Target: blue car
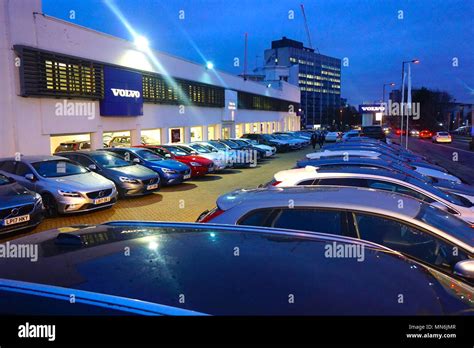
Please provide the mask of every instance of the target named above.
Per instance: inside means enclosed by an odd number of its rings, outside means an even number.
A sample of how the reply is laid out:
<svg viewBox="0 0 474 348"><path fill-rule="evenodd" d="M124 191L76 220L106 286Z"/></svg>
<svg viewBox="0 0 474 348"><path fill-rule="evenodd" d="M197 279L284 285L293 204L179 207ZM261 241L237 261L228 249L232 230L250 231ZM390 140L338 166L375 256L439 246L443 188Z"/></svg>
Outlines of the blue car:
<svg viewBox="0 0 474 348"><path fill-rule="evenodd" d="M187 165L172 159L166 159L147 149L141 148L107 148L106 150L116 153L123 157L127 160L144 166L158 173L163 185L173 185L182 183L183 181L191 178L191 170Z"/></svg>

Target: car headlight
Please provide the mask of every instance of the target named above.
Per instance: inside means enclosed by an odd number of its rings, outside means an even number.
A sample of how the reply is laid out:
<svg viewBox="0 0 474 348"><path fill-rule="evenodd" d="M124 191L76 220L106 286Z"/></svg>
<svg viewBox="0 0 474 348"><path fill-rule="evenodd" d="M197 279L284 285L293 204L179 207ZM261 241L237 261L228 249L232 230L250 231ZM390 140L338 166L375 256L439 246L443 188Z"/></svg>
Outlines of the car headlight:
<svg viewBox="0 0 474 348"><path fill-rule="evenodd" d="M194 162L190 162L190 165L195 167L199 167L202 166L200 163Z"/></svg>
<svg viewBox="0 0 474 348"><path fill-rule="evenodd" d="M166 168L161 168L162 171L167 174L175 174L178 173L174 170Z"/></svg>
<svg viewBox="0 0 474 348"><path fill-rule="evenodd" d="M126 183L138 184L140 182L137 180L132 178L121 176L120 175L119 179L121 182Z"/></svg>
<svg viewBox="0 0 474 348"><path fill-rule="evenodd" d="M81 197L81 194L79 192L69 191L62 190L58 190L58 193L63 196L68 197Z"/></svg>
<svg viewBox="0 0 474 348"><path fill-rule="evenodd" d="M33 204L38 205L42 204L42 199L41 195L36 193L35 198L35 203Z"/></svg>

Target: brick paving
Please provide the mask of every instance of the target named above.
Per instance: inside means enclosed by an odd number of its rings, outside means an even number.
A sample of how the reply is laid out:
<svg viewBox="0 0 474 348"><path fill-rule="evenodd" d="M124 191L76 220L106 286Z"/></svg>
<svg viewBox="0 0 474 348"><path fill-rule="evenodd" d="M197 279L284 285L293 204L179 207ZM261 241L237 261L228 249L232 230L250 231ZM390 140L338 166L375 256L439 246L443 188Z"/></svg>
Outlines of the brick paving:
<svg viewBox="0 0 474 348"><path fill-rule="evenodd" d="M71 215L45 219L32 233L49 229L79 224L97 224L113 220L138 220L171 221L194 222L203 211L214 207L217 197L227 192L240 188L253 188L272 179L275 172L294 167L297 160L303 158L305 154L314 151L309 147L303 150L287 153L277 154L276 158L260 162L255 168L241 169L232 169L193 180L180 185L162 188L159 192L146 196L119 200L113 208L94 212ZM15 237L26 233L15 233Z"/></svg>

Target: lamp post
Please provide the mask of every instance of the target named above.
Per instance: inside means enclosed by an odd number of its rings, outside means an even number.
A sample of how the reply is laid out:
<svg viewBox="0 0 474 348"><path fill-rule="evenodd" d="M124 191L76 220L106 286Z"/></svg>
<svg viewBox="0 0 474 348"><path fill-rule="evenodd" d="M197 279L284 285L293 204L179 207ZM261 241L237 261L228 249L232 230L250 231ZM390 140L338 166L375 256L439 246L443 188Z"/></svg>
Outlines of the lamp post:
<svg viewBox="0 0 474 348"><path fill-rule="evenodd" d="M400 144L402 147L403 143L403 124L404 124L403 120L403 116L404 106L403 107L404 99L404 67L406 63L411 63L418 64L420 61L417 59L412 59L414 60L404 61L402 63L401 86L401 109L400 138ZM409 134L406 134L407 138ZM408 129L407 132L408 133Z"/></svg>
<svg viewBox="0 0 474 348"><path fill-rule="evenodd" d="M395 86L395 83L391 82L392 83L384 83L383 86L383 92L382 103L385 107L385 87L387 86L391 86L391 87ZM383 123L383 119L381 119L380 122L381 126ZM385 109L384 112L386 111Z"/></svg>

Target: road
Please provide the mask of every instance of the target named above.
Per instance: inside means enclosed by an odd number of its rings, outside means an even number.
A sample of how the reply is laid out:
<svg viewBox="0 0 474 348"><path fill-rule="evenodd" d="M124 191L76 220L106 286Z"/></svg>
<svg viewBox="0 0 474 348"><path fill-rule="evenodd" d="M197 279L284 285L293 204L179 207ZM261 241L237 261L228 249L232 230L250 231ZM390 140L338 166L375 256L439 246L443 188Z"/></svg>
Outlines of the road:
<svg viewBox="0 0 474 348"><path fill-rule="evenodd" d="M468 141L464 139L456 139L450 144L436 144L431 142L431 140L425 140L409 137L408 148L411 150L421 154L435 163L444 167L452 174L457 176L469 184L474 185L474 151L470 151ZM398 139L393 140L398 141Z"/></svg>

